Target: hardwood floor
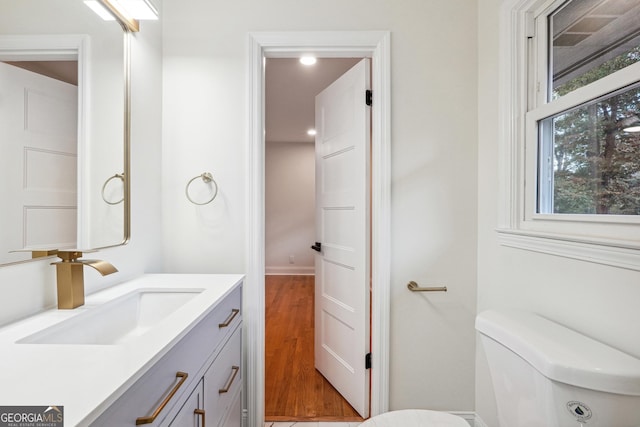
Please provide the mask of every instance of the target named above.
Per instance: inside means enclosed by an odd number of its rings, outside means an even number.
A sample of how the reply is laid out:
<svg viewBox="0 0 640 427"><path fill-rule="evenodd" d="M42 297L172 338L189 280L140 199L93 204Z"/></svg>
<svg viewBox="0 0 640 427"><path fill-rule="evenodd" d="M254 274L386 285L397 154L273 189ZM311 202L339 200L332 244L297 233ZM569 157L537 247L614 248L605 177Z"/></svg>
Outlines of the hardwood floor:
<svg viewBox="0 0 640 427"><path fill-rule="evenodd" d="M361 417L314 367L314 276L266 276L265 289L265 310L266 314L265 347L265 420L270 421L362 421Z"/></svg>

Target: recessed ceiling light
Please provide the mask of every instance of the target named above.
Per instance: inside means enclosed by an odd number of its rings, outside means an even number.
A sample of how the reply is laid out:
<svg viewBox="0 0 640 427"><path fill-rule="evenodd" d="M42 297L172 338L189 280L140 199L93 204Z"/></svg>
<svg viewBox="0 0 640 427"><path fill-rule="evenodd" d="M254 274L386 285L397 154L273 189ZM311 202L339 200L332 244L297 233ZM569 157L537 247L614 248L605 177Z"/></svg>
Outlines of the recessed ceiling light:
<svg viewBox="0 0 640 427"><path fill-rule="evenodd" d="M317 133L315 129L309 129L307 132L308 135L311 136L315 136Z"/></svg>
<svg viewBox="0 0 640 427"><path fill-rule="evenodd" d="M304 56L300 58L300 62L304 65L314 65L317 61L317 59L315 57L311 56Z"/></svg>

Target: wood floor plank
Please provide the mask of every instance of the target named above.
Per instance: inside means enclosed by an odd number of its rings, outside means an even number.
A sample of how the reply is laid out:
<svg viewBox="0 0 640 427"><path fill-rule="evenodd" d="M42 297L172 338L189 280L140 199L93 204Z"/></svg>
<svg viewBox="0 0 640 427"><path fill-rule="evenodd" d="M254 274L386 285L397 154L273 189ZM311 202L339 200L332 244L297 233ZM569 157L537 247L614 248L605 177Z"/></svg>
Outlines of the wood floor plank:
<svg viewBox="0 0 640 427"><path fill-rule="evenodd" d="M322 375L314 368L314 276L266 276L265 285L265 368L265 420L270 421L362 421L361 417Z"/></svg>

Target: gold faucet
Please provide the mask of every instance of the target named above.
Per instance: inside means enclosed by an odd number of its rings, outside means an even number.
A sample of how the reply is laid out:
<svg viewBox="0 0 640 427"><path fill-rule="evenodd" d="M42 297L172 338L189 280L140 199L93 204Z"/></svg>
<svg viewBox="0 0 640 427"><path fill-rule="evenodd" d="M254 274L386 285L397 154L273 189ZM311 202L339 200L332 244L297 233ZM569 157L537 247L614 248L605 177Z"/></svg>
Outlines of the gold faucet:
<svg viewBox="0 0 640 427"><path fill-rule="evenodd" d="M118 271L113 265L105 261L99 260L77 259L83 256L81 251L58 251L57 256L62 260L51 264L56 266L57 276L57 287L58 309L72 309L84 305L84 284L83 267L86 265L94 268L104 276Z"/></svg>

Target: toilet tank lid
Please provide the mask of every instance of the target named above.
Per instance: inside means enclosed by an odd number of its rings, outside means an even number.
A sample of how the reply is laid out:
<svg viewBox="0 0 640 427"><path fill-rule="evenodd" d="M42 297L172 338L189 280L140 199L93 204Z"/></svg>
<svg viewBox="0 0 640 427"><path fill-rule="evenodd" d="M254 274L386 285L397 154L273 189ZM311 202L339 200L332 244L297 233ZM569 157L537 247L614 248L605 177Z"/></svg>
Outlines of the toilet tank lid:
<svg viewBox="0 0 640 427"><path fill-rule="evenodd" d="M498 342L518 355L549 379L575 386L601 391L626 395L640 396L640 360L632 356L586 336L534 313L518 311L505 311L487 310L479 314L476 319L476 329L482 334Z"/></svg>

